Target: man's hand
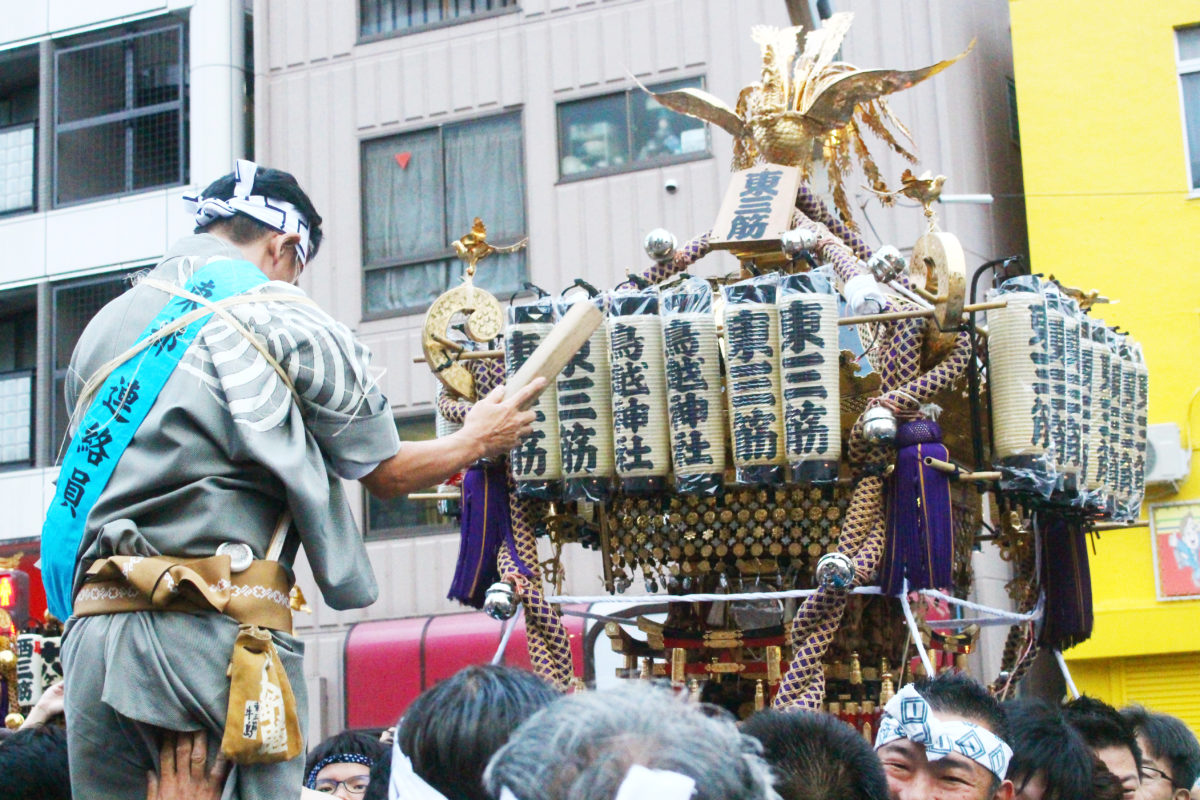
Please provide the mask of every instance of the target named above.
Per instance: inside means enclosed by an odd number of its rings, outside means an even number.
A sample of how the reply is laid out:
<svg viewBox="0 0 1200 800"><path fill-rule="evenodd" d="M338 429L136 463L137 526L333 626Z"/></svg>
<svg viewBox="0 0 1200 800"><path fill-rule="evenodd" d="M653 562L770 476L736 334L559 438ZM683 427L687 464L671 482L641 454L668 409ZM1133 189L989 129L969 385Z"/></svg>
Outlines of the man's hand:
<svg viewBox="0 0 1200 800"><path fill-rule="evenodd" d="M64 713L64 686L61 681L46 689L37 703L21 726L22 729L34 727L45 723L54 717Z"/></svg>
<svg viewBox="0 0 1200 800"><path fill-rule="evenodd" d="M165 735L160 753L160 774L148 773L148 785L147 800L216 800L220 798L229 767L229 763L222 754L218 754L211 768L207 768L207 737L203 731L177 733L169 732Z"/></svg>
<svg viewBox="0 0 1200 800"><path fill-rule="evenodd" d="M510 398L504 398L505 386L497 386L486 396L475 403L464 418L462 432L471 439L480 443L483 449L483 457L494 457L506 453L518 445L522 439L531 433L536 414L531 410L522 410L546 387L547 379L538 377Z"/></svg>

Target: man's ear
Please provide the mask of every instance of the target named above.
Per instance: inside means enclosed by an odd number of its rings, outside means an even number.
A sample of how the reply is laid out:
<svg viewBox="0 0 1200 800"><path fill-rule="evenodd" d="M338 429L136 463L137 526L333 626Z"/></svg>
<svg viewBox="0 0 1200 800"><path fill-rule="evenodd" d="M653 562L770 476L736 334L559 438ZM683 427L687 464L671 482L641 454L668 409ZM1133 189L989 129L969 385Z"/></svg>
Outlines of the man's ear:
<svg viewBox="0 0 1200 800"><path fill-rule="evenodd" d="M272 235L268 248L271 256L277 262L282 259L290 257L288 251L293 248L299 245L301 238L298 233L277 233Z"/></svg>
<svg viewBox="0 0 1200 800"><path fill-rule="evenodd" d="M1190 790L1186 788L1176 788L1173 793L1172 800L1191 800L1192 794Z"/></svg>
<svg viewBox="0 0 1200 800"><path fill-rule="evenodd" d="M1015 788L1012 780L1002 780L997 790L993 796L993 800L1012 800L1015 793Z"/></svg>

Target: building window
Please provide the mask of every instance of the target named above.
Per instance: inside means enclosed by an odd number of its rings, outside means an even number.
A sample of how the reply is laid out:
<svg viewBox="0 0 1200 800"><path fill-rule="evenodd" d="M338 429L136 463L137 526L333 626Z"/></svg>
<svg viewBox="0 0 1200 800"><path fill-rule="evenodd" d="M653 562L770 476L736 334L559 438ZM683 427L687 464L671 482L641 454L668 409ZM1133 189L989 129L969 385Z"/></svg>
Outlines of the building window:
<svg viewBox="0 0 1200 800"><path fill-rule="evenodd" d="M37 359L37 324L36 293L29 291L5 293L0 303L4 310L0 319L0 468L29 467L34 463L34 449L35 374Z"/></svg>
<svg viewBox="0 0 1200 800"><path fill-rule="evenodd" d="M526 230L524 161L520 112L434 128L364 142L362 149L364 297L364 316L372 318L422 310L459 279L463 263L456 258L450 243L468 232L477 216L487 225L488 241L500 246L523 238ZM492 255L479 265L475 283L495 293L509 293L521 290L526 274L526 251Z"/></svg>
<svg viewBox="0 0 1200 800"><path fill-rule="evenodd" d="M639 87L622 92L558 104L558 128L560 175L564 180L651 167L708 156L710 152L708 132L704 122L667 110ZM648 87L655 92L702 87L702 80L696 77Z"/></svg>
<svg viewBox="0 0 1200 800"><path fill-rule="evenodd" d="M36 203L36 136L38 113L38 54L36 48L26 48L9 54L0 54L0 214L34 210Z"/></svg>
<svg viewBox="0 0 1200 800"><path fill-rule="evenodd" d="M72 355L80 337L87 325L102 307L116 298L130 287L130 271L101 277L52 285L51 294L51 317L53 321L52 356L54 383L52 402L53 412L52 445L56 454L66 438L69 429L70 415L66 405L65 388Z"/></svg>
<svg viewBox="0 0 1200 800"><path fill-rule="evenodd" d="M424 500L410 500L406 495L389 500L381 500L367 493L367 538L381 538L404 537L446 532L453 529L454 523L439 511L439 502ZM396 419L396 428L402 441L417 441L435 438L434 414L425 414L418 416L404 417ZM434 487L419 490L419 492L433 492Z"/></svg>
<svg viewBox="0 0 1200 800"><path fill-rule="evenodd" d="M1189 187L1192 192L1200 192L1200 25L1176 30L1177 55L1185 133L1185 143L1189 173Z"/></svg>
<svg viewBox="0 0 1200 800"><path fill-rule="evenodd" d="M56 206L186 183L185 78L186 53L183 24L174 25L62 49L56 53L54 138L55 142L54 202Z"/></svg>
<svg viewBox="0 0 1200 800"><path fill-rule="evenodd" d="M482 16L518 9L518 0L360 0L360 36L364 38L376 37L410 32L447 24L453 24Z"/></svg>

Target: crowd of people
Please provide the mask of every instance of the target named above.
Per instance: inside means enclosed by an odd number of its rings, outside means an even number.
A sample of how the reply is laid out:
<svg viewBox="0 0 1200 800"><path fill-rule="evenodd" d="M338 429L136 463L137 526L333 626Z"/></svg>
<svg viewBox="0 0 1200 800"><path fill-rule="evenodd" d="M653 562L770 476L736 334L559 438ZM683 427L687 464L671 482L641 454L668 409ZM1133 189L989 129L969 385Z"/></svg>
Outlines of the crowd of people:
<svg viewBox="0 0 1200 800"><path fill-rule="evenodd" d="M1058 706L1028 697L1001 704L968 675L950 672L905 686L887 706L874 745L836 717L820 713L763 710L739 723L725 711L642 681L612 689L562 696L531 673L508 666L470 666L422 694L405 712L394 728L384 732L344 731L317 744L308 751L301 797L328 795L348 800L1052 800L1190 800L1200 774L1200 742L1180 719L1135 705L1120 710L1087 695ZM48 692L22 728L0 742L0 798L62 800L72 797L60 691ZM144 776L147 800L218 800L223 794L227 765L199 733L163 733L158 770Z"/></svg>

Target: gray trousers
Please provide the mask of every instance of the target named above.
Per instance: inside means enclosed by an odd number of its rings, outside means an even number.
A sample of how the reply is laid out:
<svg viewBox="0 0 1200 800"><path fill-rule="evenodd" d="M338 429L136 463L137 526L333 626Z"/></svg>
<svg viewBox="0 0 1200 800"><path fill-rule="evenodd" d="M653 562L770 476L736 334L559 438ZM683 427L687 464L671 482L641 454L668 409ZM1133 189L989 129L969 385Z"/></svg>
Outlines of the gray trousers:
<svg viewBox="0 0 1200 800"><path fill-rule="evenodd" d="M206 731L210 761L219 750L228 701L228 680L225 675L237 630L237 622L215 613L132 613L72 619L63 643L65 706L72 791L75 800L146 800L147 772L157 772L163 731ZM300 795L305 757L303 752L291 761L269 765L233 766L221 800L293 800ZM276 634L276 647L295 694L302 729L307 717L307 698L302 671L303 644L289 635Z"/></svg>

